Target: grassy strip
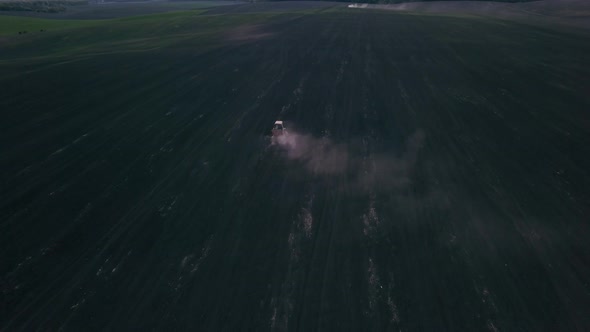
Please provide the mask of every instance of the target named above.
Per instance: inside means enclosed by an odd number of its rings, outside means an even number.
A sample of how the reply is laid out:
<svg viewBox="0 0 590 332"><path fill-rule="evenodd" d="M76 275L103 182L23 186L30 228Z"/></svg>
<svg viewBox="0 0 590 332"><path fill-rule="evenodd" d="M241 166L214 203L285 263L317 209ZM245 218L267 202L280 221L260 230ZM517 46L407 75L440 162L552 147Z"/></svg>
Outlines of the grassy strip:
<svg viewBox="0 0 590 332"><path fill-rule="evenodd" d="M140 34L145 35L156 30L160 32L168 27L172 30L180 23L184 21L190 21L196 16L204 12L204 10L190 10L137 16L111 19L99 19L95 20L85 19L81 20L61 19L48 19L32 17L0 15L0 35L13 35L21 31L26 31L33 32L42 30L51 31L55 31L84 28L92 27L103 28L103 33L107 33L115 30L125 30L125 32L135 31L135 34Z"/></svg>
<svg viewBox="0 0 590 332"><path fill-rule="evenodd" d="M0 35L12 35L22 31L34 32L42 30L59 30L71 28L78 28L92 26L102 22L98 20L62 20L46 19L17 16L10 16L0 15Z"/></svg>

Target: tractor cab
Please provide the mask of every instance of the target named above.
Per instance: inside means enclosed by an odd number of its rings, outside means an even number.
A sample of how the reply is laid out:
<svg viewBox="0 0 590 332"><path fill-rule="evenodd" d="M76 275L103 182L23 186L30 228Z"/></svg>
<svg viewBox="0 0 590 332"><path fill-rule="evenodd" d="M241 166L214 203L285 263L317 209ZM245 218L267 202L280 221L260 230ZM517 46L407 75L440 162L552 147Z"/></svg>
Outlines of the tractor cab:
<svg viewBox="0 0 590 332"><path fill-rule="evenodd" d="M285 134L286 132L283 123L283 121L275 121L274 125L272 129L272 136L281 136Z"/></svg>

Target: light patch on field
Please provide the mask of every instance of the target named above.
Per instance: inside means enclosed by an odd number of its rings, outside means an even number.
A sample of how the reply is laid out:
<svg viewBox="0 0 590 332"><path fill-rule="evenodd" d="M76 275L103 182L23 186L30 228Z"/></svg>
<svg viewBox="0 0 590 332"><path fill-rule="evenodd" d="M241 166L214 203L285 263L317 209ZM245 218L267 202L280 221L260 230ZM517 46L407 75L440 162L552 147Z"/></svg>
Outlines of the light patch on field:
<svg viewBox="0 0 590 332"><path fill-rule="evenodd" d="M313 221L313 217L311 211L311 210L313 203L313 195L312 195L306 205L306 206L301 209L300 217L305 236L308 238L310 238L312 234Z"/></svg>
<svg viewBox="0 0 590 332"><path fill-rule="evenodd" d="M380 222L375 207L375 195L371 195L371 199L369 205L368 212L362 216L364 228L363 229L364 236L368 236L375 233L378 226Z"/></svg>
<svg viewBox="0 0 590 332"><path fill-rule="evenodd" d="M227 39L231 41L243 42L248 41L254 41L269 37L273 34L272 33L264 31L260 25L243 25L236 28L230 30L227 34Z"/></svg>
<svg viewBox="0 0 590 332"><path fill-rule="evenodd" d="M369 312L367 313L370 317L375 315L378 310L378 303L381 296L381 292L383 288L380 279L378 275L377 269L372 259L369 257L369 264L367 272L368 284L368 298Z"/></svg>
<svg viewBox="0 0 590 332"><path fill-rule="evenodd" d="M300 282L300 275L297 267L300 262L302 251L302 244L312 236L313 219L311 209L313 204L314 196L313 191L307 194L309 198L305 205L301 208L301 212L296 218L292 225L288 238L289 258L288 269L280 289L276 295L271 299L271 312L269 325L271 330L276 330L283 331L287 329L289 321L293 316L294 306L294 293L295 285Z"/></svg>

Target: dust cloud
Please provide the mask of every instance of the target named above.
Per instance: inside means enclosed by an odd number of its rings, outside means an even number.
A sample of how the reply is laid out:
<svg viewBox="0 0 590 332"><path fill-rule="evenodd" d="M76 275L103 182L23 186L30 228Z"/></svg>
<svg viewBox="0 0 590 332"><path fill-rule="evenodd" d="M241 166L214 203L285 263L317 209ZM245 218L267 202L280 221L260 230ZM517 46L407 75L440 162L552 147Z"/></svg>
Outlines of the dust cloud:
<svg viewBox="0 0 590 332"><path fill-rule="evenodd" d="M410 177L416 163L418 155L425 138L423 131L418 130L409 137L400 155L383 154L353 153L351 147L345 144L336 142L326 137L319 138L306 134L291 132L287 135L276 137L276 144L285 151L288 159L299 162L311 174L319 176L345 176L355 186L359 189L370 190L377 188L385 188L389 189L406 187L411 182Z"/></svg>

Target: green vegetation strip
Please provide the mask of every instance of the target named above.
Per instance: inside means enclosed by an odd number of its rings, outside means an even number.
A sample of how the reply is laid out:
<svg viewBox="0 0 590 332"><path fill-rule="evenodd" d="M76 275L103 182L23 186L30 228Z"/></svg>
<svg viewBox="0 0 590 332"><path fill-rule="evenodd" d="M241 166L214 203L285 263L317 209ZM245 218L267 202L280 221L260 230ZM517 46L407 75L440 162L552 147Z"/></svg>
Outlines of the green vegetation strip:
<svg viewBox="0 0 590 332"><path fill-rule="evenodd" d="M0 35L5 35L16 34L23 31L32 32L43 30L58 30L72 28L78 28L91 26L99 24L102 21L96 20L64 20L46 19L15 16L10 16L0 15Z"/></svg>

